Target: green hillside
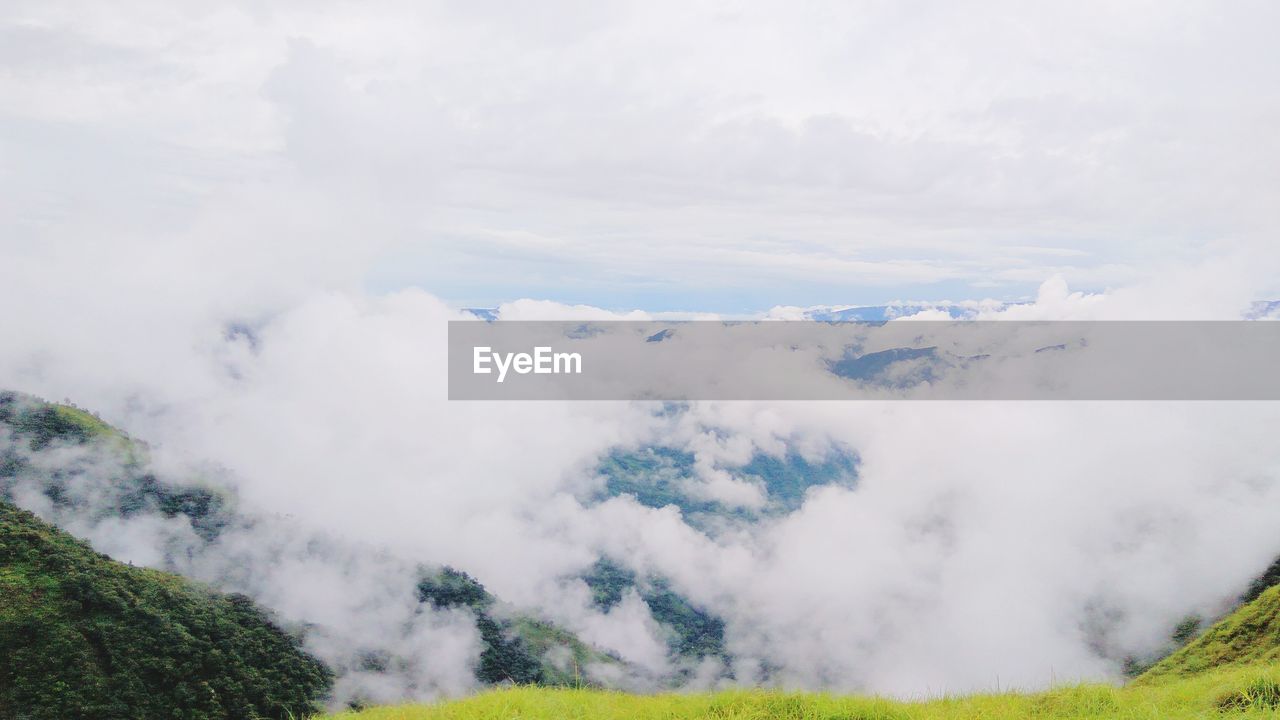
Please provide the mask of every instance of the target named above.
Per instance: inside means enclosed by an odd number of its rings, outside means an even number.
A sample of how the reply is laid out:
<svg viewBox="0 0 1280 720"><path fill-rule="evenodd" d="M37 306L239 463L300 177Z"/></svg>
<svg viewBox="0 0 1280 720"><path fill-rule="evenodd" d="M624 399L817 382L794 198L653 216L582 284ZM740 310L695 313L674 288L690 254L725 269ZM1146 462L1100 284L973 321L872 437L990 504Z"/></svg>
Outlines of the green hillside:
<svg viewBox="0 0 1280 720"><path fill-rule="evenodd" d="M687 599L671 589L669 581L657 576L641 578L633 571L609 558L600 558L582 578L592 591L594 604L599 610L608 611L621 601L625 592L633 588L648 607L653 618L668 634L668 647L674 655L695 660L710 656L718 657L727 662L728 658L724 645L724 620L696 606Z"/></svg>
<svg viewBox="0 0 1280 720"><path fill-rule="evenodd" d="M1189 676L1221 667L1280 663L1280 586L1272 586L1211 627L1201 635L1156 664L1139 678L1138 682L1150 682L1166 678Z"/></svg>
<svg viewBox="0 0 1280 720"><path fill-rule="evenodd" d="M123 565L93 551L88 545L6 503L0 502L0 718L67 720L78 718L287 718L312 712L330 684L332 674L318 661L303 652L297 639L280 629L246 597L218 594L170 574Z"/></svg>
<svg viewBox="0 0 1280 720"><path fill-rule="evenodd" d="M149 514L187 519L203 542L212 543L229 528L264 521L239 514L233 497L215 487L159 478L150 469L145 445L85 411L72 406L50 403L16 392L0 391L0 501L14 502L13 490L21 480L34 485L57 510L76 516L131 518ZM509 608L466 573L447 568L422 573L416 589L420 603L438 608L462 608L473 612L483 645L476 673L481 682L492 684L507 682L561 685L581 683L589 666L620 665L622 661L586 644L564 628ZM54 463L40 463L33 460L67 447L89 451L100 450L110 453L114 461L98 464L98 472L110 471L100 491L87 500L84 491L76 492L78 473L84 472L62 456ZM362 669L383 672L395 665L395 659L377 647L372 649Z"/></svg>
<svg viewBox="0 0 1280 720"><path fill-rule="evenodd" d="M57 508L106 512L124 518L155 512L165 517L186 516L197 534L207 541L213 540L227 524L234 520L225 494L197 483L175 483L162 480L149 470L145 445L85 411L71 406L51 403L10 391L0 391L0 428L8 431L8 443L0 433L0 500L13 502L12 489L18 479L34 473L43 494ZM32 456L67 446L100 449L113 455L116 476L111 478L110 508L79 508L83 501L68 490L78 470L69 464L51 471L38 471L30 467Z"/></svg>
<svg viewBox="0 0 1280 720"><path fill-rule="evenodd" d="M417 588L419 600L437 609L464 608L475 614L483 645L479 665L475 671L480 682L492 684L507 682L519 684L566 685L584 683L586 667L597 665L620 665L622 661L587 645L571 633L548 622L522 614L506 614L500 611L498 599L467 573L446 567L436 573L424 575Z"/></svg>
<svg viewBox="0 0 1280 720"><path fill-rule="evenodd" d="M1260 597L1267 589L1280 584L1280 557L1278 557L1272 563L1261 575L1254 579L1241 599L1241 603L1248 603Z"/></svg>

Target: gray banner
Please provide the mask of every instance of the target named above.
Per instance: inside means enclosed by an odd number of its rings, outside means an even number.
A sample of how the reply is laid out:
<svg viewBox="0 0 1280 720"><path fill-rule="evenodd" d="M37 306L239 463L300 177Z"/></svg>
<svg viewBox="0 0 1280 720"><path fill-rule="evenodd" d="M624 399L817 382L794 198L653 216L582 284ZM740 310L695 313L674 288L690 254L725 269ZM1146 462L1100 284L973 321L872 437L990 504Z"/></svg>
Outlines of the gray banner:
<svg viewBox="0 0 1280 720"><path fill-rule="evenodd" d="M1280 322L1085 322L901 321L874 323L666 321L539 322L454 321L449 324L449 398L457 400L1280 400Z"/></svg>

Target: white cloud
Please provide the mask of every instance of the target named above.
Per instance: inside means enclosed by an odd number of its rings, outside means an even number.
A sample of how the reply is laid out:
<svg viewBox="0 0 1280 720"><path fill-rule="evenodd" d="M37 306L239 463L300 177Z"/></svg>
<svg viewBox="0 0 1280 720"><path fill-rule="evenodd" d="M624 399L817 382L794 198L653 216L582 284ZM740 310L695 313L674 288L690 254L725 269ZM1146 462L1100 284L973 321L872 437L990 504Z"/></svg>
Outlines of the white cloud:
<svg viewBox="0 0 1280 720"><path fill-rule="evenodd" d="M373 268L383 284L421 283L459 303L545 296L635 306L742 310L740 296L755 304L866 301L866 286L929 294L992 284L1006 300L1056 272L1092 289L1144 280L1154 256L1183 265L1234 250L1274 270L1275 140L1270 121L1280 101L1267 83L1277 62L1265 31L1274 7L1188 2L1156 11L1089 3L1054 9L994 3L961 11L949 5L821 4L783 10L767 5L568 3L540 7L534 18L510 6L282 4L267 10L137 2L99 8L21 2L10 4L0 22L7 39L0 90L7 154L27 170L0 179L15 204L3 212L14 242L53 243L76 227L106 236L113 249L162 222L169 237L200 228L219 249L245 236L258 246L375 245L347 266L359 279ZM1250 288L1259 296L1276 291L1270 274ZM718 288L719 295L698 295L692 285Z"/></svg>
<svg viewBox="0 0 1280 720"><path fill-rule="evenodd" d="M986 296L1039 294L1021 309L975 304L987 316L1039 318L1228 318L1276 290L1277 102L1274 6L1185 3L1151 9L1087 3L1054 9L1001 2L964 10L945 3L779 6L628 3L276 5L7 3L0 19L0 308L0 386L73 399L153 442L162 469L185 474L194 462L224 465L248 507L389 555L365 584L406 577L417 560L464 566L506 599L541 611L653 669L658 640L635 602L607 617L587 607L578 584L562 582L605 553L670 577L676 589L725 616L742 675L767 654L787 683L914 693L1109 674L1115 665L1091 650L1100 622L1117 653L1154 648L1183 612L1215 609L1276 553L1274 409L1267 405L975 404L699 404L674 419L618 403L463 404L445 401L445 324L463 303L494 303L507 318L663 317L657 310L795 313L804 305L915 296L996 284ZM620 499L585 508L577 499L602 451L663 440L696 452L699 470L726 490L725 463L757 451L849 445L864 458L857 490L823 489L790 518L711 539L664 511ZM411 597L333 593L348 577L313 565L284 538L278 547L297 593L264 578L265 601L375 637L410 613ZM424 685L383 687L378 697L466 691L474 681L457 661L477 649L466 623L424 617L397 647L419 659ZM113 528L125 552L163 527Z"/></svg>

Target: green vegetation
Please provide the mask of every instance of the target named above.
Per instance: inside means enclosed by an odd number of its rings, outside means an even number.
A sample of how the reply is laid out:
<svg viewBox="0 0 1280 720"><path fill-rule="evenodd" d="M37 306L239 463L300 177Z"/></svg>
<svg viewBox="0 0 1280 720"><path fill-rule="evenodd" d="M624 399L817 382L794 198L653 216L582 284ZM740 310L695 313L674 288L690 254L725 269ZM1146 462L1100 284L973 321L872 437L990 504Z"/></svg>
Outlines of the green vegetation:
<svg viewBox="0 0 1280 720"><path fill-rule="evenodd" d="M741 475L759 480L765 487L772 511L784 513L793 511L802 505L807 491L812 487L834 484L851 485L856 474L857 457L850 453L833 451L821 462L810 462L798 453L790 453L782 458L758 452L750 462L737 470Z"/></svg>
<svg viewBox="0 0 1280 720"><path fill-rule="evenodd" d="M464 572L447 567L436 573L424 575L418 585L418 599L438 609L465 608L474 613L484 646L476 673L481 682L492 684L508 682L518 684L563 685L582 683L586 666L597 664L618 664L620 660L589 647L571 633L543 620L518 614L507 617L500 614L497 599L476 580Z"/></svg>
<svg viewBox="0 0 1280 720"><path fill-rule="evenodd" d="M23 402L23 397L11 392L0 393L0 421L10 425L15 432L29 437L31 449L39 451L59 439L71 439L82 442L95 438L111 437L122 438L121 434L109 425L91 414L75 407L46 403Z"/></svg>
<svg viewBox="0 0 1280 720"><path fill-rule="evenodd" d="M582 578L592 592L593 604L602 611L608 611L622 601L625 591L635 586L636 580L635 573L608 558L600 558Z"/></svg>
<svg viewBox="0 0 1280 720"><path fill-rule="evenodd" d="M605 477L606 483L603 497L632 496L639 504L655 508L676 506L688 520L703 513L729 513L735 516L746 517L743 513L732 513L713 501L691 497L686 490L686 483L692 475L694 460L692 454L669 447L647 447L635 452L614 451L604 458L597 469L598 473Z"/></svg>
<svg viewBox="0 0 1280 720"><path fill-rule="evenodd" d="M145 448L122 432L83 410L68 406L48 403L13 392L0 392L0 427L9 429L10 443L0 445L0 500L12 501L12 488L19 478L34 476L45 496L59 509L77 505L81 500L67 490L78 470L72 462L51 472L39 471L31 467L28 456L54 447L73 446L114 454L116 462L104 466L113 468L111 507L93 509L126 518L153 510L169 518L182 515L188 518L195 532L206 540L213 540L232 520L227 496L213 489L193 484L181 485L162 481L148 470Z"/></svg>
<svg viewBox="0 0 1280 720"><path fill-rule="evenodd" d="M1223 667L1276 663L1280 663L1280 586L1273 586L1211 627L1203 634L1162 660L1137 679L1139 683L1192 675Z"/></svg>
<svg viewBox="0 0 1280 720"><path fill-rule="evenodd" d="M1247 603L1253 601L1263 594L1267 589L1280 584L1280 557L1277 557L1272 563L1263 573L1253 581L1241 599L1241 603Z"/></svg>
<svg viewBox="0 0 1280 720"><path fill-rule="evenodd" d="M629 720L987 720L1066 719L1181 720L1193 718L1276 718L1280 697L1280 667L1234 669L1170 682L1121 687L1099 684L1067 686L1040 693L1007 693L981 694L908 702L871 697L845 696L755 690L709 693L641 695L582 689L514 688L492 691L461 700L431 705L390 706L328 716L327 720Z"/></svg>
<svg viewBox="0 0 1280 720"><path fill-rule="evenodd" d="M279 628L246 597L218 594L170 574L127 566L96 553L86 544L8 504L0 502L0 718L64 720L79 718L287 718L312 712L332 681L328 669L301 650L299 641Z"/></svg>
<svg viewBox="0 0 1280 720"><path fill-rule="evenodd" d="M603 664L620 664L621 661L588 645L569 632L551 623L526 616L517 616L510 624L512 636L518 637L533 656L540 659L539 684L551 686L582 686L592 684L584 673L589 666Z"/></svg>
<svg viewBox="0 0 1280 720"><path fill-rule="evenodd" d="M1159 662L1194 639L1204 627L1205 621L1201 616L1193 614L1185 617L1174 626L1167 641L1162 646L1143 656L1131 655L1123 659L1122 666L1124 676L1131 679L1139 676L1148 671Z"/></svg>
<svg viewBox="0 0 1280 720"><path fill-rule="evenodd" d="M678 656L696 659L708 656L716 656L727 659L724 647L724 621L696 606L672 589L667 579L655 576L639 580L633 572L608 558L601 558L583 578L592 592L595 605L605 612L618 603L628 589L634 588L649 608L653 618L668 631L670 650Z"/></svg>
<svg viewBox="0 0 1280 720"><path fill-rule="evenodd" d="M596 471L605 478L605 489L596 500L630 494L639 504L655 508L675 506L692 526L707 529L717 521L730 520L755 521L762 517L789 513L801 507L807 490L813 487L834 484L851 485L856 475L857 457L848 451L834 450L820 462L810 462L798 453L790 453L782 458L758 452L746 465L728 469L743 479L759 483L766 493L766 506L760 510L732 507L690 494L690 483L694 481L694 455L686 451L667 446L647 446L634 451L613 451L603 458Z"/></svg>
<svg viewBox="0 0 1280 720"><path fill-rule="evenodd" d="M1269 649L1280 647L1280 628L1276 627L1274 600L1255 604L1264 593L1280 584L1280 558L1276 558L1263 573L1253 580L1240 599L1235 611L1215 626L1195 648L1187 649L1188 644L1197 639L1206 625L1205 619L1197 615L1189 615L1174 627L1167 644L1146 658L1129 657L1125 662L1125 675L1133 679L1151 671L1153 676L1191 672L1224 664L1238 664L1280 657Z"/></svg>

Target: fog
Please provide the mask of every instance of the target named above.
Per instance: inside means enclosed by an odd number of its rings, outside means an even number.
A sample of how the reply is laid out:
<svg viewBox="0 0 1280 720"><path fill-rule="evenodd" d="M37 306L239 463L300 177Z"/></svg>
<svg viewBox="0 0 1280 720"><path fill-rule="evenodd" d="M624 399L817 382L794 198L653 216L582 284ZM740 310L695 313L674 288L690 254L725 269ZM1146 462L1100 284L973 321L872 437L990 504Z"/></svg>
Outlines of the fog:
<svg viewBox="0 0 1280 720"><path fill-rule="evenodd" d="M146 443L160 477L225 489L244 521L208 545L183 520L60 513L23 478L14 497L119 559L177 570L253 596L293 625L310 624L306 646L342 672L334 701L440 697L473 691L479 640L472 617L419 607L412 587L419 565L464 568L512 607L548 618L628 662L599 678L631 689L749 683L918 695L1120 676L1123 659L1157 652L1185 615L1220 613L1279 552L1277 407L1267 403L693 403L675 410L641 403L471 403L446 400L446 324L477 304L505 319L800 317L812 306L924 299L966 301L980 319L1237 319L1279 294L1273 6L1182 3L1151 14L1086 4L1056 11L995 3L969 13L944 4L811 6L793 12L743 5L566 3L539 13L483 4L222 6L13 2L0 13L0 387L86 407ZM754 454L855 452L856 482L812 490L798 511L707 531L625 496L589 503L609 451L657 444L694 454L694 492L750 508L761 489L732 470ZM638 595L603 613L578 576L604 554L669 579L674 589L725 620L731 667L680 668ZM97 449L59 448L30 462L72 464L89 508L106 503L121 459ZM374 648L400 659L392 673L360 671L361 656Z"/></svg>
<svg viewBox="0 0 1280 720"><path fill-rule="evenodd" d="M1122 659L1158 651L1183 616L1220 613L1280 550L1274 519L1280 451L1269 441L1278 410L1271 403L971 402L917 403L693 403L672 414L646 403L470 403L445 400L444 323L460 314L418 290L376 297L327 293L288 308L248 331L216 334L199 346L175 347L166 331L127 352L176 359L144 382L125 387L105 381L104 358L49 346L43 382L24 384L10 345L4 384L47 396L71 395L150 444L153 461L164 477L232 488L239 512L254 519L206 547L181 520L107 518L91 511L63 518L30 490L16 496L119 559L167 567L250 594L291 621L316 624L307 646L340 669L358 669L360 656L376 648L406 661L395 673L344 673L337 699L428 697L471 690L479 640L466 613L419 612L413 590L417 565L463 567L511 605L547 617L628 661L632 676L608 678L621 687L654 688L676 669L657 628L636 596L604 614L577 577L602 554L669 578L676 590L725 619L731 668L705 667L685 682L770 684L916 695L1118 676ZM816 459L833 446L852 448L860 459L855 485L813 488L798 512L707 533L685 523L676 508L647 509L626 495L593 505L583 493L600 484L594 466L611 448L658 444L690 451L704 492L729 505L750 505L761 490L729 472L755 453L802 452ZM85 456L84 492L101 494L111 461ZM1103 318L1109 297L1073 300ZM69 465L68 449L38 462Z"/></svg>

